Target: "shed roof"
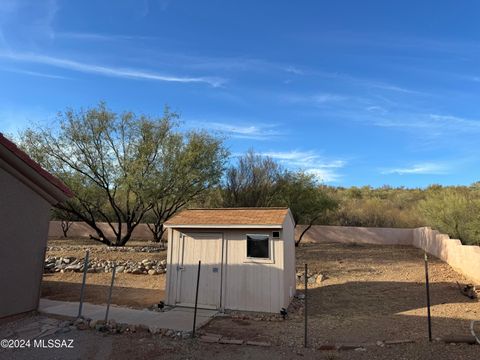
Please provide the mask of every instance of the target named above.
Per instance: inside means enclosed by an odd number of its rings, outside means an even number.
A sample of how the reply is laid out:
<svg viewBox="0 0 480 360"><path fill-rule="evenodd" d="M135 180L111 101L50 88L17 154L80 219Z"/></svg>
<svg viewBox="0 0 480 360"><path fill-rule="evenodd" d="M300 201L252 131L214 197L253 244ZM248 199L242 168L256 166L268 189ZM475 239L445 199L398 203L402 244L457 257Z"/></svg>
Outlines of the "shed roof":
<svg viewBox="0 0 480 360"><path fill-rule="evenodd" d="M208 209L187 209L182 211L163 224L167 227L235 227L241 228L250 227L274 227L278 228L282 226L286 216L291 216L289 208L212 208Z"/></svg>
<svg viewBox="0 0 480 360"><path fill-rule="evenodd" d="M28 156L25 152L18 148L15 144L0 133L0 165L2 160L14 169L17 176L21 176L27 185L35 185L34 190L40 189L49 195L51 202L59 202L74 195L72 191L60 180L41 167L40 165Z"/></svg>

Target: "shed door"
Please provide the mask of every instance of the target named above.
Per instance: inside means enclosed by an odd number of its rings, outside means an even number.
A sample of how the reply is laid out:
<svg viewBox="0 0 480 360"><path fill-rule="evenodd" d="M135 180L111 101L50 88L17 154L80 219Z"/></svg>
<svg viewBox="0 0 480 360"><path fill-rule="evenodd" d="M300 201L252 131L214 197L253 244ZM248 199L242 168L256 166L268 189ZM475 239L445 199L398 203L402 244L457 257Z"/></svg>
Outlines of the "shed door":
<svg viewBox="0 0 480 360"><path fill-rule="evenodd" d="M222 253L223 233L189 233L183 235L181 250L181 260L178 269L178 276L179 285L177 295L177 302L179 305L190 306L194 305L196 288L198 264L199 260L201 261L201 266L198 299L198 306L220 308L221 294L222 268Z"/></svg>

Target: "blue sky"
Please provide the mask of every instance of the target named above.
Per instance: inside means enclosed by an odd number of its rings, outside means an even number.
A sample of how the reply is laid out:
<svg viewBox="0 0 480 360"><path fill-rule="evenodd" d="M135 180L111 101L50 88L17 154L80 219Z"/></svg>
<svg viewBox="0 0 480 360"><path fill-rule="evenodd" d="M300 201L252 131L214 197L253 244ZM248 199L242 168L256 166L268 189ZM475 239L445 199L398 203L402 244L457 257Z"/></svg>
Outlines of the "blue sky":
<svg viewBox="0 0 480 360"><path fill-rule="evenodd" d="M0 9L0 131L12 134L34 123L51 124L59 110L92 106L104 99L113 110L129 110L160 116L166 103L181 114L184 128L204 128L227 135L227 144L234 155L250 149L273 157L287 167L311 172L327 184L344 186L381 185L416 187L431 184L468 184L480 180L480 112L479 101L480 79L480 3L473 1L279 1L211 1L119 0L115 1L3 0Z"/></svg>

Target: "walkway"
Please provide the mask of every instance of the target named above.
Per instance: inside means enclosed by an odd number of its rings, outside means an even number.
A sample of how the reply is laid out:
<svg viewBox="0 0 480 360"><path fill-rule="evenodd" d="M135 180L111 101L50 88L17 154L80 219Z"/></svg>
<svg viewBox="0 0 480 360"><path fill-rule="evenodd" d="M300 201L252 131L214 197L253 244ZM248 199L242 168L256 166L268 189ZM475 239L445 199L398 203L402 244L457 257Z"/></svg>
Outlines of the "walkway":
<svg viewBox="0 0 480 360"><path fill-rule="evenodd" d="M159 329L169 329L177 331L192 331L193 319L194 310L191 308L185 308L177 307L165 312L158 312L146 310L138 310L115 306L110 306L109 315L109 319L113 319L118 323L122 323L132 325L143 325ZM39 312L47 314L65 316L73 318L77 318L79 302L69 302L44 299L40 299ZM104 320L105 316L106 306L84 303L82 313L83 317L95 320ZM212 318L216 315L217 311L215 310L197 309L196 329L205 325Z"/></svg>

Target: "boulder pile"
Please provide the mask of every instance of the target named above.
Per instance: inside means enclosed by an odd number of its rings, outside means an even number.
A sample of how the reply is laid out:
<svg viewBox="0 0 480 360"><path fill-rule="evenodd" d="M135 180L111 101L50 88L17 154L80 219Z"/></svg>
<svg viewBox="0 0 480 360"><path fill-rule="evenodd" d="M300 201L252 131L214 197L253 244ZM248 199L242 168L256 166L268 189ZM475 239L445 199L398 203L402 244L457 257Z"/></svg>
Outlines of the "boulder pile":
<svg viewBox="0 0 480 360"><path fill-rule="evenodd" d="M91 258L89 261L87 271L89 273L107 273L112 272L114 267L116 267L116 273L126 273L142 275L156 275L166 273L166 260L159 260L145 259L140 262L129 260L122 260L114 261ZM58 272L62 273L69 272L84 272L84 258L68 257L47 257L44 264L44 273L54 273Z"/></svg>
<svg viewBox="0 0 480 360"><path fill-rule="evenodd" d="M102 246L104 245L92 246L70 245L65 247L61 246L48 246L46 251L54 251L77 250L86 250L88 249L93 252L139 252L152 253L164 251L166 250L166 247L158 246L117 246L119 247L111 246Z"/></svg>

